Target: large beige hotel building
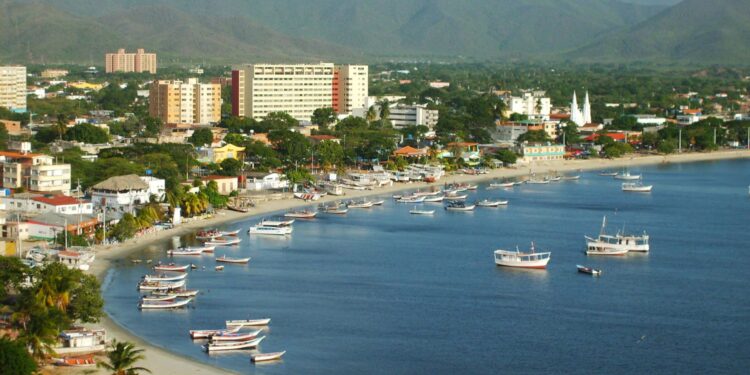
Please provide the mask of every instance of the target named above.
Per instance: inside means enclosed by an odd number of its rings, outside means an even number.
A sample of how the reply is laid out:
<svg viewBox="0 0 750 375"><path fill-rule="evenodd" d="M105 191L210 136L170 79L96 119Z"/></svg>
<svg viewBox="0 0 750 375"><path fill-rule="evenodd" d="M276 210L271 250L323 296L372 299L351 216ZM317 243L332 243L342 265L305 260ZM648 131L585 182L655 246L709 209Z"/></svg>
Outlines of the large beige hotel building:
<svg viewBox="0 0 750 375"><path fill-rule="evenodd" d="M191 78L186 81L155 81L151 84L149 96L149 115L160 119L166 124L205 124L216 123L221 120L221 85L200 83L197 78Z"/></svg>
<svg viewBox="0 0 750 375"><path fill-rule="evenodd" d="M106 73L123 72L136 72L134 73L148 72L155 75L157 68L157 59L155 53L147 53L142 49L137 49L136 53L126 53L124 49L120 49L115 53L107 53L105 56L105 69Z"/></svg>
<svg viewBox="0 0 750 375"><path fill-rule="evenodd" d="M368 67L364 65L343 65L337 66L331 63L321 63L317 64L249 64L235 68L232 72L232 115L262 119L272 112L285 112L300 121L309 121L315 109L331 107L339 114L350 114L352 109L364 107L368 92Z"/></svg>
<svg viewBox="0 0 750 375"><path fill-rule="evenodd" d="M14 112L25 112L27 105L27 87L26 80L27 72L25 66L0 66L0 106L8 109Z"/></svg>

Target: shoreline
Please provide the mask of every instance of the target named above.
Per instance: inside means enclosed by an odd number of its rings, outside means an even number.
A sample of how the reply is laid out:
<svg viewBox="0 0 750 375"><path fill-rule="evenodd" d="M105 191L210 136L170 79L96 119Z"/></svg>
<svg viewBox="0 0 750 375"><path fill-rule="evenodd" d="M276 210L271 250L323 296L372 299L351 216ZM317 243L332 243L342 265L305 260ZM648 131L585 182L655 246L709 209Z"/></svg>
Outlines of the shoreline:
<svg viewBox="0 0 750 375"><path fill-rule="evenodd" d="M206 219L192 221L171 229L149 233L116 245L99 245L92 247L96 254L96 258L88 272L95 275L102 283L112 264L123 260L135 250L147 247L168 240L174 236L180 236L202 229L244 220L255 216L333 201L353 199L379 195L389 195L397 192L435 186L441 186L445 183L483 182L494 179L519 177L528 175L530 170L537 174L560 173L644 166L668 163L687 163L750 158L750 150L724 150L706 153L689 153L666 155L637 155L616 159L561 160L539 162L514 168L503 168L490 170L488 174L478 175L457 174L444 176L441 181L433 183L420 182L403 184L398 183L371 190L346 190L345 196L326 196L315 202L308 202L293 198L269 201L260 203L248 213L242 213L224 210ZM115 338L119 341L129 341L134 343L143 350L146 358L137 364L149 369L155 374L179 373L184 374L214 373L229 374L235 373L173 352L144 340L117 323L108 314L97 325L107 329L108 340ZM91 370L68 371L68 369L54 372L67 374L90 373ZM106 374L99 368L95 374Z"/></svg>

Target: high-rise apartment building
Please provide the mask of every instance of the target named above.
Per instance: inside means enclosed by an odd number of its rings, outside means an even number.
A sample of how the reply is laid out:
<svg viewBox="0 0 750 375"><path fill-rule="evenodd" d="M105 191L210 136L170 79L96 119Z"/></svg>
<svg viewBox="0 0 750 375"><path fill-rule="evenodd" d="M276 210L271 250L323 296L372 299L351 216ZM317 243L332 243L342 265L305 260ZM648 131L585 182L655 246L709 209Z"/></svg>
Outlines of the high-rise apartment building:
<svg viewBox="0 0 750 375"><path fill-rule="evenodd" d="M27 103L26 66L0 66L0 107L4 107L14 112L26 112Z"/></svg>
<svg viewBox="0 0 750 375"><path fill-rule="evenodd" d="M154 81L151 86L149 96L149 116L160 118L165 124L206 124L219 122L221 118L221 86L217 84L207 84L201 83L195 78L191 78L186 81Z"/></svg>
<svg viewBox="0 0 750 375"><path fill-rule="evenodd" d="M364 104L368 89L367 66L358 66L352 65L336 66L331 63L319 63L317 64L250 64L235 68L232 72L232 107L233 115L261 119L273 112L285 112L300 121L309 121L315 109L331 107L339 113L350 113L352 109Z"/></svg>
<svg viewBox="0 0 750 375"><path fill-rule="evenodd" d="M120 49L115 53L107 53L105 56L105 69L106 73L121 72L137 72L135 73L148 72L155 75L157 68L157 59L155 53L147 53L142 49L137 49L136 53L126 53L124 49Z"/></svg>

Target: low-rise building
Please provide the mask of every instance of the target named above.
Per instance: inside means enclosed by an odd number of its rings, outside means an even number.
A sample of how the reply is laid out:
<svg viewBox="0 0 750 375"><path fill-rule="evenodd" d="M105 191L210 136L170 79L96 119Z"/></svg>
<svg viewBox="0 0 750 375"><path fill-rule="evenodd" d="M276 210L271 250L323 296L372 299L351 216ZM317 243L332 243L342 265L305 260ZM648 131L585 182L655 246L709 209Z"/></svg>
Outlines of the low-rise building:
<svg viewBox="0 0 750 375"><path fill-rule="evenodd" d="M229 143L220 147L199 147L197 150L199 154L198 160L205 162L212 162L218 164L227 159L233 159L242 160L242 154L246 148Z"/></svg>
<svg viewBox="0 0 750 375"><path fill-rule="evenodd" d="M2 197L2 201L7 210L28 213L56 213L68 215L83 214L93 214L93 204L89 201L81 200L70 196L62 195L43 195L31 193L20 193L12 196Z"/></svg>
<svg viewBox="0 0 750 375"><path fill-rule="evenodd" d="M460 157L469 165L478 165L481 159L478 143L470 142L454 142L447 144L444 150L438 154L438 158L449 158Z"/></svg>
<svg viewBox="0 0 750 375"><path fill-rule="evenodd" d="M277 190L287 188L289 188L289 182L283 175L276 173L265 174L261 173L256 175L248 172L246 183L246 189L251 191L268 190Z"/></svg>
<svg viewBox="0 0 750 375"><path fill-rule="evenodd" d="M234 176L226 176L210 175L202 178L203 185L206 185L212 181L216 182L218 192L223 195L230 195L233 191L237 191L239 186L238 177Z"/></svg>
<svg viewBox="0 0 750 375"><path fill-rule="evenodd" d="M525 143L518 146L518 152L521 156L520 162L527 163L556 160L563 160L565 153L565 146L560 144L552 144L548 143L542 144L533 144Z"/></svg>
<svg viewBox="0 0 750 375"><path fill-rule="evenodd" d="M512 96L506 101L508 113L515 113L529 116L530 117L542 119L548 118L551 111L551 102L550 98L546 96L546 91L531 90L527 91L523 91L521 96Z"/></svg>
<svg viewBox="0 0 750 375"><path fill-rule="evenodd" d="M58 192L66 195L70 192L71 184L70 180L71 172L70 164L57 164L52 156L41 154L28 153L9 151L0 151L0 162L1 168L2 187L12 189L25 188L31 191L42 192Z"/></svg>
<svg viewBox="0 0 750 375"><path fill-rule="evenodd" d="M45 69L40 74L41 78L59 78L64 77L68 75L69 71L64 69Z"/></svg>
<svg viewBox="0 0 750 375"><path fill-rule="evenodd" d="M134 174L128 175L112 177L95 185L91 189L92 202L99 207L106 207L125 212L133 212L134 206L145 204L149 202L152 192L150 182L144 181L144 179Z"/></svg>

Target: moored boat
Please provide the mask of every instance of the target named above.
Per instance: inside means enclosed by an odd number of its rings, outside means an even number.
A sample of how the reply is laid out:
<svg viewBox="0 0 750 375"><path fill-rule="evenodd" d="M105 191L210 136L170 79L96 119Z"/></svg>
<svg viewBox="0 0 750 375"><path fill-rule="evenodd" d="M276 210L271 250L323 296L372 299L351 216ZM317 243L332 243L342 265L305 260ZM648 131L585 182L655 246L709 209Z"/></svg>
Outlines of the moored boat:
<svg viewBox="0 0 750 375"><path fill-rule="evenodd" d="M397 200L396 202L401 203L421 203L425 202L426 198L426 196L418 196L420 197L414 196L404 196Z"/></svg>
<svg viewBox="0 0 750 375"><path fill-rule="evenodd" d="M238 245L242 240L239 238L231 238L229 239L215 239L211 241L206 242L203 244L207 247L213 247L213 248L221 246L229 246Z"/></svg>
<svg viewBox="0 0 750 375"><path fill-rule="evenodd" d="M187 277L187 273L180 273L182 274L174 275L145 275L141 278L145 281L151 282L154 281L173 281L182 280L186 278Z"/></svg>
<svg viewBox="0 0 750 375"><path fill-rule="evenodd" d="M169 272L186 272L186 271L189 266L190 265L178 265L174 263L171 263L167 264L158 264L154 266L154 270L156 271Z"/></svg>
<svg viewBox="0 0 750 375"><path fill-rule="evenodd" d="M623 180L637 180L641 178L641 175L639 175L631 174L629 170L626 170L613 176L614 179Z"/></svg>
<svg viewBox="0 0 750 375"><path fill-rule="evenodd" d="M217 351L223 351L238 350L256 347L266 336L261 336L252 340L236 342L229 344L222 344L210 343L203 346L203 349L208 352Z"/></svg>
<svg viewBox="0 0 750 375"><path fill-rule="evenodd" d="M435 210L420 210L416 208L418 207L414 207L414 209L410 210L409 213L415 215L433 215L435 212Z"/></svg>
<svg viewBox="0 0 750 375"><path fill-rule="evenodd" d="M466 194L448 194L444 196L444 201L454 202L457 201L463 201L467 199L468 195Z"/></svg>
<svg viewBox="0 0 750 375"><path fill-rule="evenodd" d="M379 206L383 205L385 201L381 199L379 200L372 201L372 205L375 206Z"/></svg>
<svg viewBox="0 0 750 375"><path fill-rule="evenodd" d="M600 269L596 269L589 267L581 265L577 265L577 269L579 273L583 273L588 274L594 276L600 276L602 272Z"/></svg>
<svg viewBox="0 0 750 375"><path fill-rule="evenodd" d="M177 281L143 281L139 282L138 286L138 290L147 291L155 291L160 290L164 291L181 288L185 285L186 281L185 279Z"/></svg>
<svg viewBox="0 0 750 375"><path fill-rule="evenodd" d="M225 323L228 329L230 327L241 326L239 327L248 326L264 326L269 324L271 320L270 318L262 318L260 319L234 320L227 320Z"/></svg>
<svg viewBox="0 0 750 375"><path fill-rule="evenodd" d="M578 180L580 179L580 175L575 175L571 176L563 176L562 179L568 181L574 180Z"/></svg>
<svg viewBox="0 0 750 375"><path fill-rule="evenodd" d="M141 298L141 301L148 302L167 301L176 299L178 297L171 295L163 295L159 296L155 295L153 296L145 296Z"/></svg>
<svg viewBox="0 0 750 375"><path fill-rule="evenodd" d="M166 252L171 256L200 256L203 252L203 250L199 249L173 249Z"/></svg>
<svg viewBox="0 0 750 375"><path fill-rule="evenodd" d="M208 338L214 335L219 334L228 333L226 334L232 333L236 333L243 327L239 326L235 326L235 327L227 329L203 330L189 330L189 334L192 339L199 339Z"/></svg>
<svg viewBox="0 0 750 375"><path fill-rule="evenodd" d="M224 266L222 265L217 265L219 266L215 266L215 270L218 271L222 271L224 270Z"/></svg>
<svg viewBox="0 0 750 375"><path fill-rule="evenodd" d="M516 184L513 182L504 182L502 183L491 183L490 182L489 187L494 188L510 188L514 186Z"/></svg>
<svg viewBox="0 0 750 375"><path fill-rule="evenodd" d="M533 241L532 243L529 252L521 252L517 249L514 251L510 251L499 249L494 251L495 265L508 267L538 269L545 269L551 258L551 252L536 252Z"/></svg>
<svg viewBox="0 0 750 375"><path fill-rule="evenodd" d="M240 258L235 258L227 257L223 254L222 256L215 259L216 262L227 263L232 263L245 264L249 262L251 258L252 257Z"/></svg>
<svg viewBox="0 0 750 375"><path fill-rule="evenodd" d="M236 229L238 230L228 231L221 231L220 234L222 237L227 236L237 236L240 231L240 229Z"/></svg>
<svg viewBox="0 0 750 375"><path fill-rule="evenodd" d="M258 235L290 235L293 230L291 226L268 226L260 224L256 224L258 225L251 226L248 231L249 234Z"/></svg>
<svg viewBox="0 0 750 375"><path fill-rule="evenodd" d="M586 255L600 255L621 256L626 254L630 251L639 252L647 252L650 250L649 241L649 236L644 232L642 236L633 235L629 235L619 232L614 235L610 235L606 234L606 215L602 222L602 227L599 235L596 239L591 237L585 236L586 242Z"/></svg>
<svg viewBox="0 0 750 375"><path fill-rule="evenodd" d="M174 309L184 307L190 302L192 301L192 298L185 298L172 301L154 301L150 302L146 301L138 303L138 308L142 310L147 309Z"/></svg>
<svg viewBox="0 0 750 375"><path fill-rule="evenodd" d="M291 211L284 214L285 217L304 219L310 219L314 218L317 214L317 212L316 211L306 210L301 210L299 211Z"/></svg>
<svg viewBox="0 0 750 375"><path fill-rule="evenodd" d="M622 183L622 191L627 192L650 192L652 191L653 185L643 185L643 184L640 179L638 182L630 183Z"/></svg>
<svg viewBox="0 0 750 375"><path fill-rule="evenodd" d="M445 196L443 195L436 195L438 196L433 196L425 197L424 202L427 203L434 203L443 202L445 198Z"/></svg>
<svg viewBox="0 0 750 375"><path fill-rule="evenodd" d="M371 208L373 205L373 203L368 201L362 201L356 202L352 201L348 203L347 203L346 207L349 208Z"/></svg>
<svg viewBox="0 0 750 375"><path fill-rule="evenodd" d="M203 231L199 231L196 235L196 239L203 240L210 240L214 238L219 237L221 236L221 232L217 230L205 230Z"/></svg>
<svg viewBox="0 0 750 375"><path fill-rule="evenodd" d="M173 290L164 292L162 291L155 291L151 293L151 296L170 296L171 298L184 297L192 297L196 296L199 292L199 290L191 289L184 289L182 290Z"/></svg>
<svg viewBox="0 0 750 375"><path fill-rule="evenodd" d="M476 207L476 205L466 205L465 203L461 202L450 202L449 204L445 206L445 210L450 211L473 211Z"/></svg>
<svg viewBox="0 0 750 375"><path fill-rule="evenodd" d="M600 174L598 175L603 176L615 176L619 173L618 172L606 171L602 171L598 173Z"/></svg>
<svg viewBox="0 0 750 375"><path fill-rule="evenodd" d="M525 182L528 184L549 184L550 182L550 180L545 178L546 179L530 179Z"/></svg>
<svg viewBox="0 0 750 375"><path fill-rule="evenodd" d="M506 205L508 204L508 200L492 200L484 199L476 202L476 206L481 207L497 207L502 205Z"/></svg>
<svg viewBox="0 0 750 375"><path fill-rule="evenodd" d="M265 226L276 227L281 227L290 226L295 222L294 218L287 219L282 217L277 217L279 218L267 219L262 219L259 225Z"/></svg>
<svg viewBox="0 0 750 375"><path fill-rule="evenodd" d="M220 333L214 334L210 336L210 342L231 342L244 341L251 340L257 337L263 330L255 330L250 332L242 333L235 332L231 333Z"/></svg>
<svg viewBox="0 0 750 375"><path fill-rule="evenodd" d="M280 359L286 352L287 351L283 351L279 352L261 353L251 355L251 361L254 362L258 362L276 360Z"/></svg>

